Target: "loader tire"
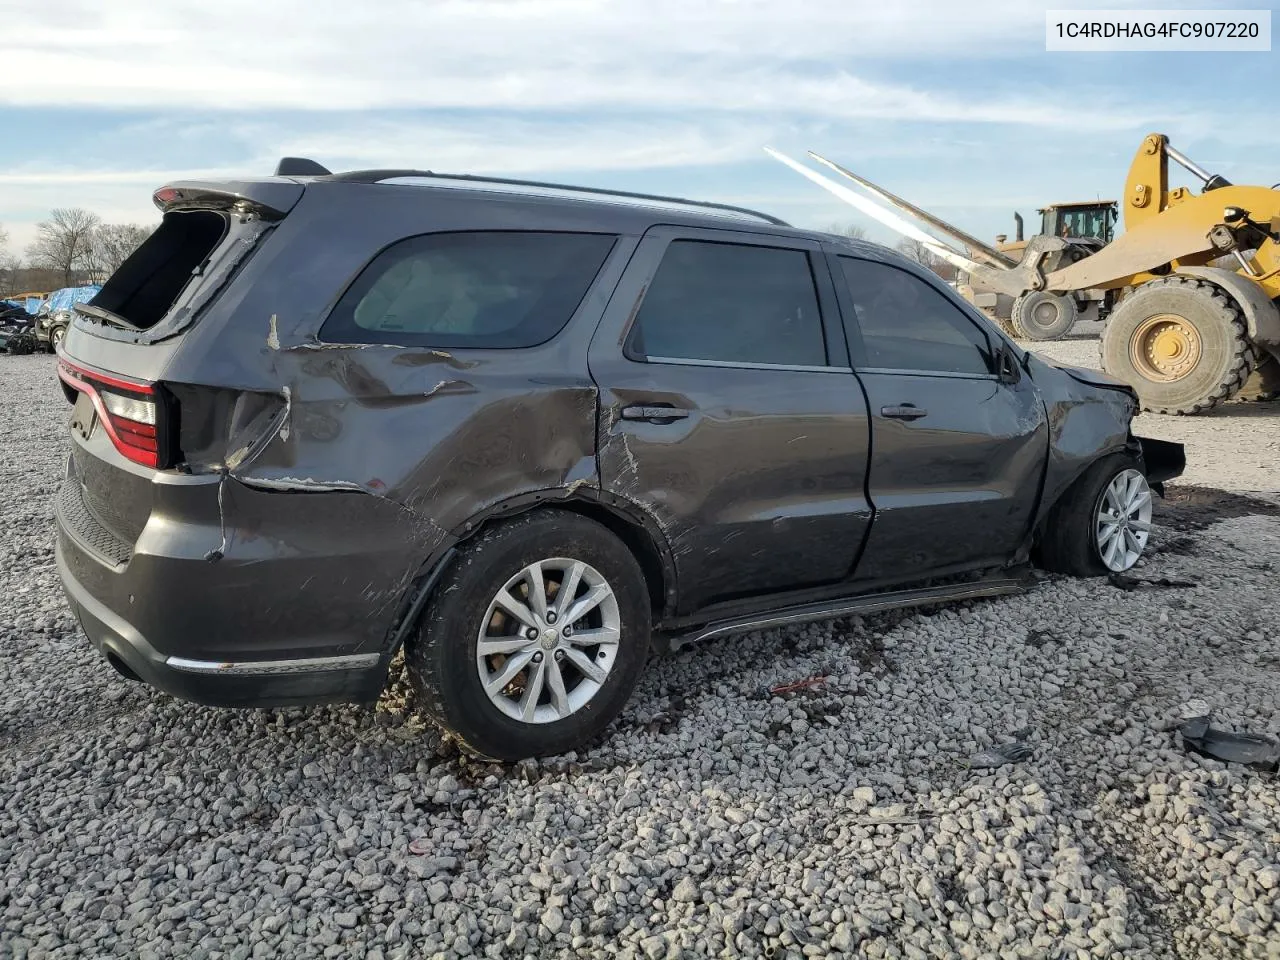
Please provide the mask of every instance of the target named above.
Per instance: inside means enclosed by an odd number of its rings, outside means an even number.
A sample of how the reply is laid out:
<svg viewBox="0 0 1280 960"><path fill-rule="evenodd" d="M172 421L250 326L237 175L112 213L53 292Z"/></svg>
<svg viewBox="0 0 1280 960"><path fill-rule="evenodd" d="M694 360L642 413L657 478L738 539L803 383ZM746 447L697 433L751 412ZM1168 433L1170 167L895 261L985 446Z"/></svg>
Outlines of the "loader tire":
<svg viewBox="0 0 1280 960"><path fill-rule="evenodd" d="M1077 304L1071 296L1056 295L1047 291L1033 291L1018 297L1013 303L1011 321L1017 337L1032 341L1046 341L1062 339L1073 327L1079 316Z"/></svg>
<svg viewBox="0 0 1280 960"><path fill-rule="evenodd" d="M1272 354L1264 354L1254 371L1236 395L1236 399L1243 401L1267 401L1275 399L1280 395L1280 362Z"/></svg>
<svg viewBox="0 0 1280 960"><path fill-rule="evenodd" d="M1245 319L1237 304L1218 287L1204 280L1174 275L1149 281L1125 297L1109 316L1100 344L1102 370L1134 386L1143 410L1164 414L1190 415L1203 412L1238 394L1258 364L1258 350L1250 343Z"/></svg>

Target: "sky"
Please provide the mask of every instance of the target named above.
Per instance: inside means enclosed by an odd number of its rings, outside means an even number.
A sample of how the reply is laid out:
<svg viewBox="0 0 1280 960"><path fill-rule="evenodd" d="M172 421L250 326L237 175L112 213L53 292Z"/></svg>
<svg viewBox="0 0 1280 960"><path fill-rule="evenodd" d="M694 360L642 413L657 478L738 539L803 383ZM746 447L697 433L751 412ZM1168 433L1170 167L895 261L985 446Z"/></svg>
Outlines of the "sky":
<svg viewBox="0 0 1280 960"><path fill-rule="evenodd" d="M1045 7L1137 8L1144 4L941 0L448 0L166 0L0 0L6 43L0 86L0 218L11 252L21 254L52 207L86 207L110 222L156 222L151 192L169 180L200 176L270 174L281 155L308 156L333 170L394 167L526 177L723 201L761 209L804 227L863 225L874 239L897 239L762 152L766 144L798 158L813 149L978 236L1011 233L1015 209L1032 223L1044 202L1118 197L1132 155L1148 132L1162 132L1201 165L1234 181L1270 185L1280 180L1280 124L1274 120L1278 53L1046 53ZM1251 1L1151 4L1146 6L1229 9Z"/></svg>

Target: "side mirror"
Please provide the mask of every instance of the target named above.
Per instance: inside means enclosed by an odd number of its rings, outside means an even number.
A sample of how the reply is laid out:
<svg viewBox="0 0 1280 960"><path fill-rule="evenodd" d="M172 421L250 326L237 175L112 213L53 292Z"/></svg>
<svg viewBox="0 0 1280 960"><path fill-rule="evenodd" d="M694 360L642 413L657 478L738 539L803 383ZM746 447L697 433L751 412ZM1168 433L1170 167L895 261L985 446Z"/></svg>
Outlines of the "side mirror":
<svg viewBox="0 0 1280 960"><path fill-rule="evenodd" d="M1000 382L1009 385L1015 384L1021 381L1022 372L1016 356L1012 347L1005 343L1000 349L997 355L997 371Z"/></svg>

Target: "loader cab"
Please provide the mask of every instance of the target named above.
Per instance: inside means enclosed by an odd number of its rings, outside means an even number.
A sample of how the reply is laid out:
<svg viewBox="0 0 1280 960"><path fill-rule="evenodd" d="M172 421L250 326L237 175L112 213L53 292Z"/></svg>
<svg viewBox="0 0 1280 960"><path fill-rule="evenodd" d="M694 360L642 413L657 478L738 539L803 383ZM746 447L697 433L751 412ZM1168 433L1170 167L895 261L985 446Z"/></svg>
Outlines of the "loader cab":
<svg viewBox="0 0 1280 960"><path fill-rule="evenodd" d="M1042 217L1041 234L1069 239L1094 240L1104 245L1111 242L1114 237L1119 205L1114 201L1097 201L1089 203L1065 204L1054 204L1038 211Z"/></svg>

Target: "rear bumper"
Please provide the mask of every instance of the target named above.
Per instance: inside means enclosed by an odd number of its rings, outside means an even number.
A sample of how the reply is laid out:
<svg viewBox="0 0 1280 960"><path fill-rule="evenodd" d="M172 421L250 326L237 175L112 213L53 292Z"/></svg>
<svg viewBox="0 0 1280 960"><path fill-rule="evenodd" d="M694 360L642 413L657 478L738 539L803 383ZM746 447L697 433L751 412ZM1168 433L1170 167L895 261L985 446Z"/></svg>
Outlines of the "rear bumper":
<svg viewBox="0 0 1280 960"><path fill-rule="evenodd" d="M168 693L194 702L222 706L264 706L371 701L380 694L391 652L391 633L430 545L418 538L430 526L405 523L406 511L384 499L361 493L307 494L261 492L215 476L172 476L143 469L93 472L88 479L98 493L90 497L72 460L56 504L58 573L70 605L92 643L117 667ZM127 510L131 499L147 506L142 519Z"/></svg>
<svg viewBox="0 0 1280 960"><path fill-rule="evenodd" d="M71 572L66 559L63 533L56 547L57 569L69 604L89 640L120 672L132 675L154 687L176 697L201 704L224 707L262 707L341 702L367 702L377 699L385 680L386 664L378 653L268 661L218 662L185 658L160 653L135 628L89 594Z"/></svg>

